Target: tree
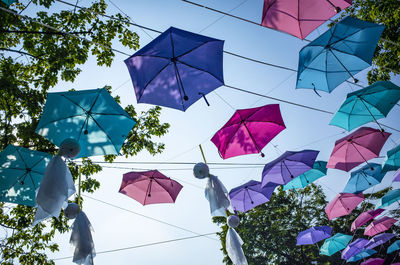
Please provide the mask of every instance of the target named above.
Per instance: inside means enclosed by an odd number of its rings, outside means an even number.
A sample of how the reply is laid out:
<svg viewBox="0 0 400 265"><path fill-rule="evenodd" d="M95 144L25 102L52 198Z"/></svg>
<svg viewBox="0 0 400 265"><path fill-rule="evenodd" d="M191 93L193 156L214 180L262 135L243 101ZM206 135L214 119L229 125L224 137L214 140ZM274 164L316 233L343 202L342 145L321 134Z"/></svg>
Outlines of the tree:
<svg viewBox="0 0 400 265"><path fill-rule="evenodd" d="M107 6L104 0L99 0L84 9L61 10L60 12L48 12L55 0L32 0L30 4L36 5L42 9L33 20L14 13L22 13L27 6L17 3L8 8L9 12L1 10L0 29L0 96L0 151L8 145L12 144L50 153L54 155L58 150L55 146L35 132L47 95L47 91L61 80L73 82L82 71L79 67L86 62L91 54L96 57L98 66L111 66L115 52L111 49L112 42L115 38L123 45L131 49L139 49L139 36L128 28L129 19L119 14L105 17ZM66 220L62 213L59 218L55 218L32 227L32 223L35 212L34 208L21 205L16 206L0 203L0 224L5 230L0 234L1 264L14 264L15 258L21 264L55 264L44 254L45 250L58 251L58 245L51 241L56 231L63 233L69 230ZM155 107L141 113L136 113L135 109L131 104L124 109L138 122L129 134L121 152L126 157L133 156L142 150L146 150L153 155L160 153L164 148L164 144L155 142L153 136L160 137L168 131L169 124L161 123L159 119L161 108ZM83 162L82 170L83 178L81 185L82 191L93 192L101 185L92 175L101 171L101 166L95 164L87 157ZM78 174L78 166L71 162L70 169L76 182ZM104 158L111 163L117 156L109 155ZM0 7L7 8L5 4L0 1ZM110 93L112 87L106 87ZM114 97L119 102L119 96Z"/></svg>

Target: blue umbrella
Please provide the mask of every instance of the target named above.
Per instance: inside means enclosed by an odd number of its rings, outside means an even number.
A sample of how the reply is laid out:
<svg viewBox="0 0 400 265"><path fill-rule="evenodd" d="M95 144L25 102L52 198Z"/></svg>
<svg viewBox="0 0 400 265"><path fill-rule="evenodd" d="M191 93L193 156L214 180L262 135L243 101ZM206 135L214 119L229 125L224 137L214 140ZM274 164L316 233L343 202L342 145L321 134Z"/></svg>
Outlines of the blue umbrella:
<svg viewBox="0 0 400 265"><path fill-rule="evenodd" d="M364 249L364 250L353 256L346 261L349 262L353 262L358 261L362 259L366 258L376 253L377 253L377 251L372 249Z"/></svg>
<svg viewBox="0 0 400 265"><path fill-rule="evenodd" d="M327 171L326 164L327 166L327 162L323 161L316 161L313 166L313 168L307 171L301 175L295 178L283 186L283 190L295 189L302 188L306 187L309 184L322 177L326 175Z"/></svg>
<svg viewBox="0 0 400 265"><path fill-rule="evenodd" d="M354 193L354 194L362 192L367 189L375 185L379 184L382 180L385 174L381 172L382 167L378 164L374 163L370 163L360 169L355 171L351 173L351 176L344 189L342 193Z"/></svg>
<svg viewBox="0 0 400 265"><path fill-rule="evenodd" d="M382 170L384 172L392 171L396 170L400 168L400 145L399 145L394 148L388 151L387 153L387 157Z"/></svg>
<svg viewBox="0 0 400 265"><path fill-rule="evenodd" d="M388 254L398 250L400 249L400 240L398 240L396 241L388 247L387 252Z"/></svg>
<svg viewBox="0 0 400 265"><path fill-rule="evenodd" d="M312 227L306 230L299 233L297 237L297 245L303 245L314 244L320 241L330 237L332 232L332 228L328 226L319 226L317 227Z"/></svg>
<svg viewBox="0 0 400 265"><path fill-rule="evenodd" d="M8 145L0 154L0 201L8 202L30 206L35 206L35 200L36 190L40 184L47 165L51 159L51 155L43 152L33 151L23 147Z"/></svg>
<svg viewBox="0 0 400 265"><path fill-rule="evenodd" d="M299 62L296 88L305 88L324 91L329 93L346 80L351 77L357 81L354 77L354 75L367 67L371 64L376 46L381 34L385 27L383 26L360 20L350 17L346 17L341 21L306 46L301 49L299 56Z"/></svg>
<svg viewBox="0 0 400 265"><path fill-rule="evenodd" d="M81 150L76 158L98 155L118 154L125 140L133 127L136 123L112 97L105 88L99 89L85 90L66 92L48 93L47 100L41 118L37 127L36 132L44 137L54 144L58 146L67 138L72 138L79 142Z"/></svg>
<svg viewBox="0 0 400 265"><path fill-rule="evenodd" d="M363 247L367 249L372 249L376 247L385 243L394 237L395 237L395 235L391 233L383 233L379 234L370 239L370 241Z"/></svg>
<svg viewBox="0 0 400 265"><path fill-rule="evenodd" d="M147 45L125 60L127 66L132 79L138 103L146 103L168 107L184 111L191 105L202 97L205 99L205 95L224 84L223 75L223 47L224 41L212 38L171 27Z"/></svg>
<svg viewBox="0 0 400 265"><path fill-rule="evenodd" d="M324 244L321 246L320 250L320 254L323 255L330 256L345 248L352 238L352 236L343 234L342 233L338 233L333 236L325 240Z"/></svg>

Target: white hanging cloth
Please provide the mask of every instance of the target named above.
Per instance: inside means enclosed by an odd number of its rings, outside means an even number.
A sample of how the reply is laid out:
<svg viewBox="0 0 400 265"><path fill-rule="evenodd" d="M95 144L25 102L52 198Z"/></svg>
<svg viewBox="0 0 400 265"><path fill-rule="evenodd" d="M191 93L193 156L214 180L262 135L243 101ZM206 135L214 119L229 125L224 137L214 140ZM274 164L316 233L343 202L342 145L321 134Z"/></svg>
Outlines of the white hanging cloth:
<svg viewBox="0 0 400 265"><path fill-rule="evenodd" d="M226 237L226 250L229 257L234 265L248 265L247 260L242 249L243 242L239 235L237 233L233 228L229 227Z"/></svg>
<svg viewBox="0 0 400 265"><path fill-rule="evenodd" d="M228 192L227 190L220 180L215 176L210 174L208 178L207 184L205 190L205 196L208 201L209 201L211 214L213 216L224 216L225 218L226 214L225 209L229 207L230 206L230 202L228 198Z"/></svg>
<svg viewBox="0 0 400 265"><path fill-rule="evenodd" d="M72 231L70 239L70 242L75 248L73 259L73 262L82 265L82 264L87 265L94 265L93 259L96 255L94 247L94 244L92 236L91 231L93 231L91 224L86 215L82 210L77 215L74 222L72 226Z"/></svg>

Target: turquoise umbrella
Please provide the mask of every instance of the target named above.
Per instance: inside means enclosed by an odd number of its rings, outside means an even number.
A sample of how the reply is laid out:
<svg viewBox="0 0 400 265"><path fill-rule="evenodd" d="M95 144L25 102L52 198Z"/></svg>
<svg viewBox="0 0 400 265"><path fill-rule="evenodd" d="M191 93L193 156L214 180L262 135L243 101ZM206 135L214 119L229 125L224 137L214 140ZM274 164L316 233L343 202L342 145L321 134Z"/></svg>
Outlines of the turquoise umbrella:
<svg viewBox="0 0 400 265"><path fill-rule="evenodd" d="M349 262L354 262L368 257L376 253L377 253L377 251L372 249L364 249L364 250L353 256L346 261Z"/></svg>
<svg viewBox="0 0 400 265"><path fill-rule="evenodd" d="M375 209L376 209L389 206L390 205L395 202L400 200L400 189L394 189L396 190L391 190L384 195L381 199L381 204L376 206Z"/></svg>
<svg viewBox="0 0 400 265"><path fill-rule="evenodd" d="M394 148L388 151L387 154L387 158L383 166L382 172L394 171L400 168L400 145L399 145Z"/></svg>
<svg viewBox="0 0 400 265"><path fill-rule="evenodd" d="M353 193L355 194L363 191L375 185L379 184L382 180L385 174L381 172L381 165L374 163L369 163L360 169L355 171L351 173L351 176L344 189L342 193Z"/></svg>
<svg viewBox="0 0 400 265"><path fill-rule="evenodd" d="M313 164L313 168L309 170L301 175L295 178L283 186L283 190L295 189L302 188L306 187L309 184L322 177L326 175L327 171L326 164L327 166L327 162L323 161L317 161Z"/></svg>
<svg viewBox="0 0 400 265"><path fill-rule="evenodd" d="M320 254L323 255L330 256L339 251L345 248L351 240L353 236L342 234L343 233L338 233L333 236L325 240L323 245L321 246L320 250Z"/></svg>
<svg viewBox="0 0 400 265"><path fill-rule="evenodd" d="M0 0L3 2L8 6L10 6L12 4L16 2L16 0Z"/></svg>
<svg viewBox="0 0 400 265"><path fill-rule="evenodd" d="M39 187L44 173L52 155L43 152L33 151L29 149L17 146L9 145L0 154L0 201L4 202L8 202L30 206L35 206L35 201L36 189Z"/></svg>
<svg viewBox="0 0 400 265"><path fill-rule="evenodd" d="M371 85L360 90L348 94L346 99L334 116L329 124L340 127L348 131L350 131L362 125L372 121L375 121L382 130L381 126L376 120L386 117L390 111L400 99L400 87L388 81L378 81Z"/></svg>
<svg viewBox="0 0 400 265"><path fill-rule="evenodd" d="M387 252L388 254L398 250L400 249L400 240L398 240L396 241L388 247Z"/></svg>

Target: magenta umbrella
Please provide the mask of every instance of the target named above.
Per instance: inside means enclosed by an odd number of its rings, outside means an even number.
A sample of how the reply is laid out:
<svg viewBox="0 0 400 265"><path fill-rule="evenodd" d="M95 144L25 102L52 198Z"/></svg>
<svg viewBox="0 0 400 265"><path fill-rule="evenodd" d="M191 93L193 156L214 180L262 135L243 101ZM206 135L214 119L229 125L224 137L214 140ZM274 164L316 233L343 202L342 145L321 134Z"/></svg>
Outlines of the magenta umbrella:
<svg viewBox="0 0 400 265"><path fill-rule="evenodd" d="M261 150L279 133L286 128L280 112L278 103L255 108L237 110L226 124L215 134L211 140L217 146L220 156L224 159L245 154L260 153L264 156Z"/></svg>
<svg viewBox="0 0 400 265"><path fill-rule="evenodd" d="M373 221L366 227L364 231L364 235L371 236L371 237L387 230L397 222L397 219L392 218L390 217L384 216L383 218L377 219Z"/></svg>
<svg viewBox="0 0 400 265"><path fill-rule="evenodd" d="M325 211L327 215L329 220L331 220L334 218L347 215L351 213L357 206L359 204L364 200L364 196L363 193L356 194L348 193L339 193L333 200L329 202L325 208Z"/></svg>
<svg viewBox="0 0 400 265"><path fill-rule="evenodd" d="M353 222L351 226L351 231L353 231L357 228L364 225L365 224L380 214L385 210L381 208L376 210L371 210L361 213Z"/></svg>
<svg viewBox="0 0 400 265"><path fill-rule="evenodd" d="M181 184L165 176L155 169L150 171L138 172L131 172L124 174L119 192L128 196L134 199L139 202L143 205L161 203L174 203L179 193L182 188Z"/></svg>
<svg viewBox="0 0 400 265"><path fill-rule="evenodd" d="M388 138L391 134L386 132L382 132L379 130L367 127L362 127L347 136L336 141L335 145L327 165L327 168L336 168L348 172L353 168L371 159L379 156L380 151Z"/></svg>
<svg viewBox="0 0 400 265"><path fill-rule="evenodd" d="M384 259L378 258L370 258L372 259L368 259L367 261L361 263L360 265L382 265L384 263Z"/></svg>

